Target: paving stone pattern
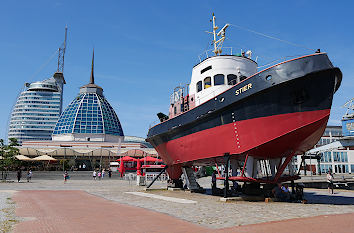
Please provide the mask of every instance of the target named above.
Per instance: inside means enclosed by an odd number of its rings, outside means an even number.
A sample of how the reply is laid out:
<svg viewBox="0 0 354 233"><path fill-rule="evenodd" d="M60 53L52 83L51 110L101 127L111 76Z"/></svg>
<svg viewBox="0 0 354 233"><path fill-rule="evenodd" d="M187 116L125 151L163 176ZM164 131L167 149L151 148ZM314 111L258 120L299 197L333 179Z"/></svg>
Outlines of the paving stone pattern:
<svg viewBox="0 0 354 233"><path fill-rule="evenodd" d="M194 204L183 204L162 200L128 194L124 192L130 192L143 191L144 187L137 187L133 181L120 180L115 177L109 181L108 177L101 181L93 181L88 173L83 177L72 172L70 181L64 183L61 179L61 174L58 174L58 178L49 180L34 178L32 182L10 183L0 186L0 189L17 190L82 190L94 195L113 201L143 208L166 214L203 226L211 228L221 228L235 226L290 219L332 214L354 213L354 191L337 191L335 195L328 195L327 190L306 190L306 197L311 204L287 203L242 202L228 203L224 203L220 202L218 197L202 194L183 192L185 191L168 191L158 190L149 192L153 194L186 199L198 202ZM199 179L199 182L205 187L210 186L210 177ZM159 182L153 185L154 188L165 188L167 183Z"/></svg>

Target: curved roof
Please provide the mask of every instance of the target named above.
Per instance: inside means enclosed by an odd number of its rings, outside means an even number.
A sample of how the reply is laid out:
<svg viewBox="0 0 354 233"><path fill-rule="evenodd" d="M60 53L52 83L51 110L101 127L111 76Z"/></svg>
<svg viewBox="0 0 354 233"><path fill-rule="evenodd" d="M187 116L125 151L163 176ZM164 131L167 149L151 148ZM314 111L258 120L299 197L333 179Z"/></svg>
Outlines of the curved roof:
<svg viewBox="0 0 354 233"><path fill-rule="evenodd" d="M82 133L105 134L109 134L119 136L124 136L124 134L119 120L117 115L114 110L108 102L104 97L104 96L97 93L84 92L74 99L65 110L61 115L55 127L53 134L54 135L73 133Z"/></svg>
<svg viewBox="0 0 354 233"><path fill-rule="evenodd" d="M53 135L68 134L81 134L79 133L88 134L108 134L118 136L124 136L120 122L116 113L109 103L103 95L103 89L94 83L94 51L93 53L91 71L91 75L89 84L81 87L79 96L74 99L61 115L54 129Z"/></svg>

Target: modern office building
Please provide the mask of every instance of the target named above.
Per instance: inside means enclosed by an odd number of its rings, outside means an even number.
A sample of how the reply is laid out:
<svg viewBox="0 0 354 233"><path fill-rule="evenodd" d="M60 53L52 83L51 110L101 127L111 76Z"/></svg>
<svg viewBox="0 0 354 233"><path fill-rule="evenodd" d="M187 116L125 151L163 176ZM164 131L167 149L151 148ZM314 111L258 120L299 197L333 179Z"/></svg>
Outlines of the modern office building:
<svg viewBox="0 0 354 233"><path fill-rule="evenodd" d="M354 173L354 146L352 137L350 137L343 135L344 129L343 131L341 126L327 126L325 131L323 135L317 144L314 149L310 150L307 154L313 156L318 155L318 159L305 159L305 166L303 164L303 159L302 161L301 155L298 155L296 161L298 167L302 169L306 167L306 171L312 172L316 174L325 173L330 170L337 174Z"/></svg>
<svg viewBox="0 0 354 233"><path fill-rule="evenodd" d="M30 83L26 83L24 89L20 94L12 111L8 128L8 138L16 138L19 143L29 140L50 140L53 130L62 111L63 93L63 88L65 80L62 72L56 72L51 78L41 81Z"/></svg>

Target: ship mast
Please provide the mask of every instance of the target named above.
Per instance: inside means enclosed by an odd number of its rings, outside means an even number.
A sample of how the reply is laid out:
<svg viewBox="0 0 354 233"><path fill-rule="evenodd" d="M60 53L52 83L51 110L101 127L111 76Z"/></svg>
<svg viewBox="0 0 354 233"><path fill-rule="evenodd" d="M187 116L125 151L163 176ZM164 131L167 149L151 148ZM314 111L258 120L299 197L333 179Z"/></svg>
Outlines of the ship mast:
<svg viewBox="0 0 354 233"><path fill-rule="evenodd" d="M213 12L212 19L212 21L211 19L213 26L213 32L209 32L207 33L213 34L213 42L214 48L213 52L214 52L216 56L221 54L222 53L222 49L223 43L225 39L225 33L226 29L229 25L230 24L225 24L225 26L218 32L217 33L218 26L216 26L216 18Z"/></svg>

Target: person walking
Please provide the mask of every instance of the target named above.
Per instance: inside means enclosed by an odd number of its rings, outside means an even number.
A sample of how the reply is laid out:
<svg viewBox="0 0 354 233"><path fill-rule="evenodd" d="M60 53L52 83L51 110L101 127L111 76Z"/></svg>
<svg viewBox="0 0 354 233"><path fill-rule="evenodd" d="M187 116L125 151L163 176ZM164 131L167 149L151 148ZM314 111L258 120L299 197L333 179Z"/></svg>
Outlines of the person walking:
<svg viewBox="0 0 354 233"><path fill-rule="evenodd" d="M112 176L112 172L110 168L108 172L109 178L113 177Z"/></svg>
<svg viewBox="0 0 354 233"><path fill-rule="evenodd" d="M93 180L96 180L96 176L97 176L96 170L94 170L92 176L93 176Z"/></svg>
<svg viewBox="0 0 354 233"><path fill-rule="evenodd" d="M27 173L27 182L30 182L31 180L32 175L32 171L30 169Z"/></svg>
<svg viewBox="0 0 354 233"><path fill-rule="evenodd" d="M98 175L98 179L101 180L101 172L99 170Z"/></svg>
<svg viewBox="0 0 354 233"><path fill-rule="evenodd" d="M69 178L68 172L66 170L63 175L64 177L64 183L66 183Z"/></svg>
<svg viewBox="0 0 354 233"><path fill-rule="evenodd" d="M103 180L105 174L105 170L103 168L102 170L102 174L101 175Z"/></svg>
<svg viewBox="0 0 354 233"><path fill-rule="evenodd" d="M215 195L217 191L217 187L216 182L217 178L216 180L216 173L218 173L214 170L212 174L212 195Z"/></svg>
<svg viewBox="0 0 354 233"><path fill-rule="evenodd" d="M17 177L19 183L22 176L22 172L20 168L19 168L17 172Z"/></svg>
<svg viewBox="0 0 354 233"><path fill-rule="evenodd" d="M334 194L334 186L333 182L334 178L333 174L331 170L330 169L327 173L327 179L328 187L328 191L330 194Z"/></svg>

